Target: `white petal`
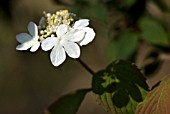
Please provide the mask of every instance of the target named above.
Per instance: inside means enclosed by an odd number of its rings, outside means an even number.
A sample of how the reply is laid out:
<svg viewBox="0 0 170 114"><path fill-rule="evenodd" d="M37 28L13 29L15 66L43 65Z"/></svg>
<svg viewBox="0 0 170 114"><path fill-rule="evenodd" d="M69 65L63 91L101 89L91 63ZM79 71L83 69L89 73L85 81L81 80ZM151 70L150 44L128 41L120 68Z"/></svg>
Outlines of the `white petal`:
<svg viewBox="0 0 170 114"><path fill-rule="evenodd" d="M23 43L28 41L32 39L32 38L29 34L25 33L21 33L17 35L16 34L16 39L19 43Z"/></svg>
<svg viewBox="0 0 170 114"><path fill-rule="evenodd" d="M40 44L41 43L37 41L37 43L36 41L32 47L31 47L30 51L33 52L37 51L38 47L39 49Z"/></svg>
<svg viewBox="0 0 170 114"><path fill-rule="evenodd" d="M52 50L50 54L50 58L52 63L54 66L58 66L64 62L66 58L66 55L64 49L61 45L57 45L59 46L55 46Z"/></svg>
<svg viewBox="0 0 170 114"><path fill-rule="evenodd" d="M89 25L89 20L87 19L81 19L77 21L76 21L73 27L74 28L85 27Z"/></svg>
<svg viewBox="0 0 170 114"><path fill-rule="evenodd" d="M77 42L82 40L85 34L86 33L82 30L80 29L76 29L74 30L73 30L67 33L63 36L63 39L69 40L70 41Z"/></svg>
<svg viewBox="0 0 170 114"><path fill-rule="evenodd" d="M31 39L38 41L39 37L40 36L36 36Z"/></svg>
<svg viewBox="0 0 170 114"><path fill-rule="evenodd" d="M86 45L91 42L94 38L95 37L95 33L93 29L88 27L86 27L82 29L86 32L84 39L79 43L82 47L82 45Z"/></svg>
<svg viewBox="0 0 170 114"><path fill-rule="evenodd" d="M38 28L36 24L32 22L29 22L28 26L28 30L31 35L33 36L37 36L38 34Z"/></svg>
<svg viewBox="0 0 170 114"><path fill-rule="evenodd" d="M32 45L31 43L25 43L18 45L16 48L16 50L25 50L29 49Z"/></svg>
<svg viewBox="0 0 170 114"><path fill-rule="evenodd" d="M51 49L56 45L57 45L58 41L58 38L54 37L49 37L45 39L42 41L42 42L41 46L44 51L47 51Z"/></svg>
<svg viewBox="0 0 170 114"><path fill-rule="evenodd" d="M58 27L56 33L58 37L60 37L65 34L68 30L68 26L64 24L63 24L59 26Z"/></svg>
<svg viewBox="0 0 170 114"><path fill-rule="evenodd" d="M66 42L65 42L62 44L65 50L68 55L69 56L73 58L77 58L80 57L80 47L78 46L79 45L73 42L68 42L70 41Z"/></svg>

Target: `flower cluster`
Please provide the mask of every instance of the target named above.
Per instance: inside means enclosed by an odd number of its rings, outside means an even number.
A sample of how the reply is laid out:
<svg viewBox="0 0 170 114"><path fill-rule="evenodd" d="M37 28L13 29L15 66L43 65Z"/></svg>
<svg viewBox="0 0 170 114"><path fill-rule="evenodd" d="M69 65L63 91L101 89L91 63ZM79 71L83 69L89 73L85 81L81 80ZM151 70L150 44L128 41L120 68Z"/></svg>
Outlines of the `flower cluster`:
<svg viewBox="0 0 170 114"><path fill-rule="evenodd" d="M52 50L50 54L50 58L52 63L54 66L58 66L64 62L66 58L66 52L69 57L74 58L79 58L80 56L80 46L86 45L91 42L94 38L95 37L95 33L93 29L87 26L89 25L89 19L77 19L76 15L72 13L69 13L68 10L61 10L54 13L56 14L46 13L44 11L44 16L41 18L38 27L35 23L31 22L28 25L28 30L29 34L27 33L21 33L15 36L17 40L20 44L15 48L18 50L26 50L30 49L31 53L37 51L41 44L41 46L42 50L47 51Z"/></svg>

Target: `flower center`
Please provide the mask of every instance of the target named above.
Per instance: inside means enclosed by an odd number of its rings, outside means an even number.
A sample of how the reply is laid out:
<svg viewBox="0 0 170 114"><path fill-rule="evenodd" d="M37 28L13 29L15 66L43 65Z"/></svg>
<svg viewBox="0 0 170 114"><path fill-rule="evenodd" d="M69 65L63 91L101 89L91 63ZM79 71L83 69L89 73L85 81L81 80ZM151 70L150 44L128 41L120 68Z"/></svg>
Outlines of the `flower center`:
<svg viewBox="0 0 170 114"><path fill-rule="evenodd" d="M76 15L72 13L69 13L68 10L61 10L59 11L58 11L54 14L44 12L44 17L41 18L39 27L41 36L42 38L46 38L50 36L55 36L55 33L58 26L62 24L70 25L73 21L74 23L74 19Z"/></svg>

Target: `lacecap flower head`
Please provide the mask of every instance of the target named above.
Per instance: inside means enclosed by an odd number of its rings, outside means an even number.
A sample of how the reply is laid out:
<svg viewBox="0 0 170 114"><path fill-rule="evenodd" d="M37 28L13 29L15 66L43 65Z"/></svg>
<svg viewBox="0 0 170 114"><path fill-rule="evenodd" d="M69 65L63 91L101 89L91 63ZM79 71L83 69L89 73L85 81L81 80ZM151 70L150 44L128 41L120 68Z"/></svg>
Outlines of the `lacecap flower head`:
<svg viewBox="0 0 170 114"><path fill-rule="evenodd" d="M61 10L59 11L58 11L54 14L44 12L44 16L41 18L38 27L35 23L31 22L28 24L28 28L29 34L27 33L21 33L16 36L17 41L20 43L16 48L18 50L26 50L30 49L31 52L35 52L40 46L41 45L42 50L47 51L51 50L50 57L51 61L54 66L58 66L64 62L66 58L66 53L69 57L74 58L79 58L80 56L80 46L86 45L91 42L94 38L95 37L95 33L93 29L87 26L89 25L89 19L78 19L75 14L67 12L69 11L67 10Z"/></svg>

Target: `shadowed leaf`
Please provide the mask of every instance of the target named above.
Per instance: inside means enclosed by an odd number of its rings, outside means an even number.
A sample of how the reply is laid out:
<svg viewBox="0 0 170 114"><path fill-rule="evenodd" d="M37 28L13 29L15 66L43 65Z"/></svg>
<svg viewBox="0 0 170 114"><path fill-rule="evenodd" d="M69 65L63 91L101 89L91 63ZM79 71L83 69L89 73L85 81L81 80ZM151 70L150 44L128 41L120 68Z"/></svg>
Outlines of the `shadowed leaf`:
<svg viewBox="0 0 170 114"><path fill-rule="evenodd" d="M143 76L140 72L135 65L133 65L129 62L121 60L116 60L107 67L106 69L99 72L94 75L92 81L92 87L93 91L96 95L99 100L99 101L104 107L106 111L110 111L113 114L133 114L135 113L135 109L138 103L142 101L146 94L148 89L148 87Z"/></svg>
<svg viewBox="0 0 170 114"><path fill-rule="evenodd" d="M127 95L122 91L117 91L116 93L115 91L114 97L113 95L112 100L114 104L115 105L119 108L123 107L125 105L123 104L128 104L129 100L130 100L128 96L129 95ZM121 98L121 103L120 101ZM120 99L117 99L118 98Z"/></svg>
<svg viewBox="0 0 170 114"><path fill-rule="evenodd" d="M170 75L169 75L163 79L157 87L154 87L154 89L150 91L146 97L143 102L139 103L139 105L137 107L136 114L170 114L170 96L169 98L170 92Z"/></svg>
<svg viewBox="0 0 170 114"><path fill-rule="evenodd" d="M103 76L105 72L104 70L102 71L100 71L95 74L97 76L92 77L94 78L92 79L96 81L93 81L92 85L93 89L93 93L94 91L95 93L100 95L103 94L104 90L105 91L103 86L101 84L105 82L104 78L103 80Z"/></svg>
<svg viewBox="0 0 170 114"><path fill-rule="evenodd" d="M56 101L51 105L49 106L48 110L49 114L76 114L77 111L87 92L91 91L89 90L91 89L81 89L83 90L79 90L74 93L68 94L64 96L63 96Z"/></svg>

